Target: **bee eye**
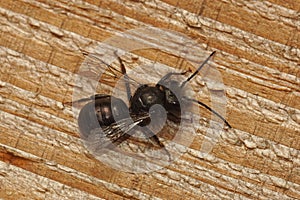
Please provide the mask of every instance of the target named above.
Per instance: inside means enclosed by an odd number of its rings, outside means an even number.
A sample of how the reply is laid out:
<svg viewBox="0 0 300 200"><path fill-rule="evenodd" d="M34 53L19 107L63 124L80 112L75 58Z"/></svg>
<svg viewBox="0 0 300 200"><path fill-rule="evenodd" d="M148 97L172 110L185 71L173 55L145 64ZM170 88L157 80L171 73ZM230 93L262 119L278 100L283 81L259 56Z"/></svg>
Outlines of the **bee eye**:
<svg viewBox="0 0 300 200"><path fill-rule="evenodd" d="M163 106L164 105L165 97L164 92L159 89L159 87L152 86L146 85L141 85L136 91L133 96L130 100L130 108L131 112L135 113L139 113L148 112L151 107L152 106L156 104L162 105Z"/></svg>

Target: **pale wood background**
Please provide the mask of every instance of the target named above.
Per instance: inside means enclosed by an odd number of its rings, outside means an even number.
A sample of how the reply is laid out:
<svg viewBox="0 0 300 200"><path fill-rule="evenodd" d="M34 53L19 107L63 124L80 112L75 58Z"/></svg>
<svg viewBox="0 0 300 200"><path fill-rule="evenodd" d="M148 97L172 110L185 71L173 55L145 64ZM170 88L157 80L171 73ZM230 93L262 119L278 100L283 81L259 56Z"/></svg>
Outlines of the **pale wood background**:
<svg viewBox="0 0 300 200"><path fill-rule="evenodd" d="M190 0L185 1L175 0L148 1L144 0L121 1L117 0L80 0L2 0L0 4L0 34L0 95L0 198L5 199L300 199L300 0L270 0L266 1L224 0L220 1ZM133 174L114 170L98 161L88 154L80 141L76 121L73 117L71 108L61 106L63 102L71 100L74 83L74 74L84 59L80 49L88 49L119 32L147 25L168 29L180 32L207 46L208 51L217 50L215 61L222 73L228 99L226 119L233 125L233 130L225 130L219 142L208 156L202 157L198 155L200 139L196 137L188 152L167 168L147 174Z"/></svg>

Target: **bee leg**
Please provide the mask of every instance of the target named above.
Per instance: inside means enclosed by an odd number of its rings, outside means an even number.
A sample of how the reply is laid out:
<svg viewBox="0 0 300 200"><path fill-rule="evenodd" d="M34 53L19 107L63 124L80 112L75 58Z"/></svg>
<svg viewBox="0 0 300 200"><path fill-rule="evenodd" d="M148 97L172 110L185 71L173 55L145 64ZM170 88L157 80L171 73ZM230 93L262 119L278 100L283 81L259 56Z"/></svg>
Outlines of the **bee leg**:
<svg viewBox="0 0 300 200"><path fill-rule="evenodd" d="M128 101L130 101L131 97L132 97L131 92L129 81L129 76L127 75L126 68L124 64L122 59L117 55L117 52L115 52L115 54L117 57L121 66L121 71L124 76L125 84L127 95Z"/></svg>
<svg viewBox="0 0 300 200"><path fill-rule="evenodd" d="M97 94L93 95L87 98L84 98L69 102L63 102L63 105L66 106L66 105L68 106L72 106L74 104L84 103L85 102L98 99L110 96L111 95L101 94Z"/></svg>
<svg viewBox="0 0 300 200"><path fill-rule="evenodd" d="M63 102L63 106L65 107L66 106L70 106L81 103L88 101L92 100L90 99L92 98L84 98L74 101L67 102Z"/></svg>
<svg viewBox="0 0 300 200"><path fill-rule="evenodd" d="M169 152L165 147L165 146L159 139L151 130L146 127L145 128L145 132L143 132L146 137L150 139L153 143L157 144L159 147L163 148L169 159L170 162L171 160L171 156Z"/></svg>

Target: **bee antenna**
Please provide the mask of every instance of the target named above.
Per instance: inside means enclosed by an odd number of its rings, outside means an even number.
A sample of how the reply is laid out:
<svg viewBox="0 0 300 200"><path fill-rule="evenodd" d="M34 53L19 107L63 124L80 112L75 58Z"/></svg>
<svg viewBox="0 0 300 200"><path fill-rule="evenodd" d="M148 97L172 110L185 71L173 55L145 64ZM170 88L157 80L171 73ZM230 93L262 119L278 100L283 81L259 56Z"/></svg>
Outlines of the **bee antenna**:
<svg viewBox="0 0 300 200"><path fill-rule="evenodd" d="M209 60L216 52L217 51L213 51L206 59L198 68L193 74L182 83L180 87L183 88L185 84L193 78L202 68Z"/></svg>
<svg viewBox="0 0 300 200"><path fill-rule="evenodd" d="M230 128L232 128L232 127L225 118L221 116L218 112L214 110L207 105L197 100L193 99L185 98L186 100L197 103L205 108L211 112L219 118Z"/></svg>

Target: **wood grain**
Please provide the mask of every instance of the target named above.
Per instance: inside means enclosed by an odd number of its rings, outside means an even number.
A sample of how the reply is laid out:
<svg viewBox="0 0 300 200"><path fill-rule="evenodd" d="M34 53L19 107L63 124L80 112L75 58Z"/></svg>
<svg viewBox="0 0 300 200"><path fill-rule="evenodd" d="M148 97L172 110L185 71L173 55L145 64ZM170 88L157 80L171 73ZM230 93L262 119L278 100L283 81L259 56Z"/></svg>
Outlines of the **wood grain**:
<svg viewBox="0 0 300 200"><path fill-rule="evenodd" d="M0 46L0 122L0 198L5 199L281 199L300 199L300 30L300 0L271 0L263 1L225 0L221 1L189 0L185 1L167 0L156 1L138 0L119 1L115 0L54 1L46 0L0 0ZM80 139L77 122L73 115L72 107L63 106L63 102L71 101L73 92L76 88L76 74L86 57L82 52L93 50L98 44L119 33L129 30L147 26L168 29L185 35L193 39L208 52L217 51L214 64L222 75L223 82L226 87L226 118L234 129L224 129L218 142L208 155L201 154L200 150L211 114L201 110L204 118L199 126L192 143L181 157L165 168L148 173L132 173L116 170L100 162L87 152ZM148 62L155 61L177 68L190 68L180 57L155 51L135 51L135 57ZM200 101L210 104L209 94L204 84L203 96L199 96ZM102 82L103 87L98 90L106 93L113 84ZM128 67L133 69L134 63L129 62Z"/></svg>

